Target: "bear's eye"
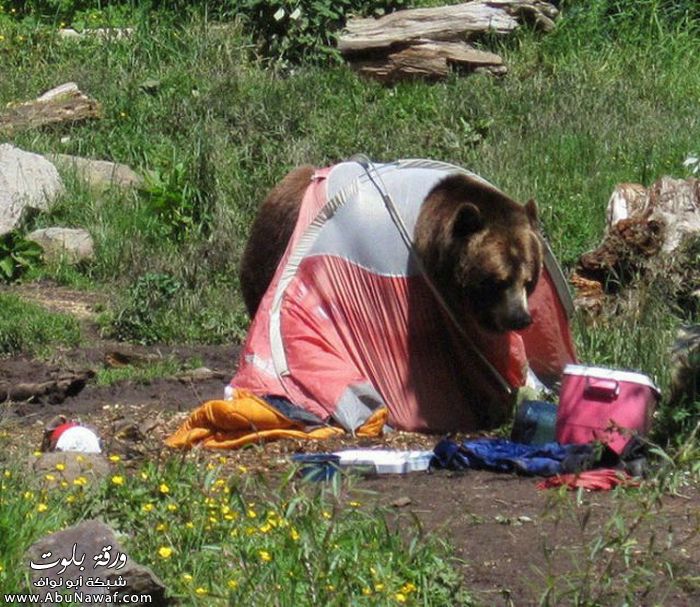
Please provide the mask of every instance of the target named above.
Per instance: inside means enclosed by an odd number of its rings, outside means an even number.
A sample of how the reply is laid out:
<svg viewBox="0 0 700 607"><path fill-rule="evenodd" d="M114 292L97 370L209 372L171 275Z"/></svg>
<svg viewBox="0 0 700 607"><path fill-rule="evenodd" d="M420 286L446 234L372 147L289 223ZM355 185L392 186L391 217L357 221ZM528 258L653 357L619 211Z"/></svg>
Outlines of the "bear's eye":
<svg viewBox="0 0 700 607"><path fill-rule="evenodd" d="M499 293L507 289L508 285L508 280L495 279L485 279L479 283L479 288L481 291L493 293Z"/></svg>

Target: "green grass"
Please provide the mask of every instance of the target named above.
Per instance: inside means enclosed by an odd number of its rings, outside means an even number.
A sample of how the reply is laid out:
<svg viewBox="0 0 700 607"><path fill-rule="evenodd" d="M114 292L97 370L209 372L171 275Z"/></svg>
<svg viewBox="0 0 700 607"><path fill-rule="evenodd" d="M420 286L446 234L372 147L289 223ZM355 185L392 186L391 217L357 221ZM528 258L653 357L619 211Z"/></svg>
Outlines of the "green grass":
<svg viewBox="0 0 700 607"><path fill-rule="evenodd" d="M58 346L75 347L80 343L80 328L76 319L69 315L49 312L39 306L27 302L18 297L8 293L0 293L0 356L24 353L41 355Z"/></svg>
<svg viewBox="0 0 700 607"><path fill-rule="evenodd" d="M133 365L126 365L122 367L110 368L102 368L97 371L94 381L97 386L110 386L125 381L129 381L137 383L148 383L159 378L170 378L187 369L192 369L202 366L200 361L190 361L184 365L173 358L165 358L165 359L152 362L141 366Z"/></svg>
<svg viewBox="0 0 700 607"><path fill-rule="evenodd" d="M167 586L170 595L184 605L260 605L274 597L274 604L282 606L309 605L396 605L403 601L413 605L467 605L472 603L455 572L447 547L438 540L422 537L419 528L407 522L404 533L398 535L388 524L388 513L348 497L345 482L342 500L340 483L326 487L301 485L290 476L275 480L275 488L242 469L233 476L224 475L214 463L206 466L172 460L168 463L148 464L128 475L119 462L98 486L65 483L59 469L33 485L17 468L0 466L0 588L7 593L29 587L24 552L29 544L45 534L96 516L123 533L129 558L152 568Z"/></svg>

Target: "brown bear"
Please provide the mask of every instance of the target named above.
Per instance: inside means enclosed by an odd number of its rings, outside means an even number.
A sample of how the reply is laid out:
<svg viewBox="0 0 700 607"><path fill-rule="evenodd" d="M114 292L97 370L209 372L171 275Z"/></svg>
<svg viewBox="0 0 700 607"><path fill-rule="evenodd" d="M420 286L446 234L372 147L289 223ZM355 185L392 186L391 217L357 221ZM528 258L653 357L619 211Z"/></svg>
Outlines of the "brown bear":
<svg viewBox="0 0 700 607"><path fill-rule="evenodd" d="M542 246L537 225L537 209L532 199L525 205L518 204L482 180L462 173L453 173L440 180L429 192L421 206L413 235L414 246L427 274L457 316L472 315L485 330L498 333L523 329L532 322L527 301L539 278L543 256ZM302 166L292 171L267 195L255 219L240 267L240 282L245 304L249 313L253 317L272 278L294 229L303 196L315 172L314 166Z"/></svg>

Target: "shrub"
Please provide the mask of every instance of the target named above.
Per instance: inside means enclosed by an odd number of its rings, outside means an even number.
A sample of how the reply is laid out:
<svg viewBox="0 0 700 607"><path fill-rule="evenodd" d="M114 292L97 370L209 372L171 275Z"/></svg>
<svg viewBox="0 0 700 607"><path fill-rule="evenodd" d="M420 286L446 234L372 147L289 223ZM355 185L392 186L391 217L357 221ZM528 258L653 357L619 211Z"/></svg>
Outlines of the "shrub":
<svg viewBox="0 0 700 607"><path fill-rule="evenodd" d="M11 282L17 280L26 272L39 265L41 262L43 251L40 245L32 241L25 239L18 231L13 231L1 236L0 237L0 282Z"/></svg>
<svg viewBox="0 0 700 607"><path fill-rule="evenodd" d="M107 329L110 336L123 341L131 341L147 345L162 341L167 341L167 317L170 305L181 288L181 283L168 274L148 273L138 278L128 290L125 300Z"/></svg>

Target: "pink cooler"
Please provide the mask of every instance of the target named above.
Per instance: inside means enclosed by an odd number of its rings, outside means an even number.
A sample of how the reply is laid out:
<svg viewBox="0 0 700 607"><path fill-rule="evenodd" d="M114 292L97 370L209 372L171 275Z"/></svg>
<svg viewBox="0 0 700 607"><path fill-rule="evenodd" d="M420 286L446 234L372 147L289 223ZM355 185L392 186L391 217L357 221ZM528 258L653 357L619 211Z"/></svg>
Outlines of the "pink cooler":
<svg viewBox="0 0 700 607"><path fill-rule="evenodd" d="M566 365L564 372L556 423L556 440L561 444L584 443L599 441L607 445L619 455L634 434L645 435L650 428L652 414L660 395L659 390L648 377L640 373L574 365Z"/></svg>

